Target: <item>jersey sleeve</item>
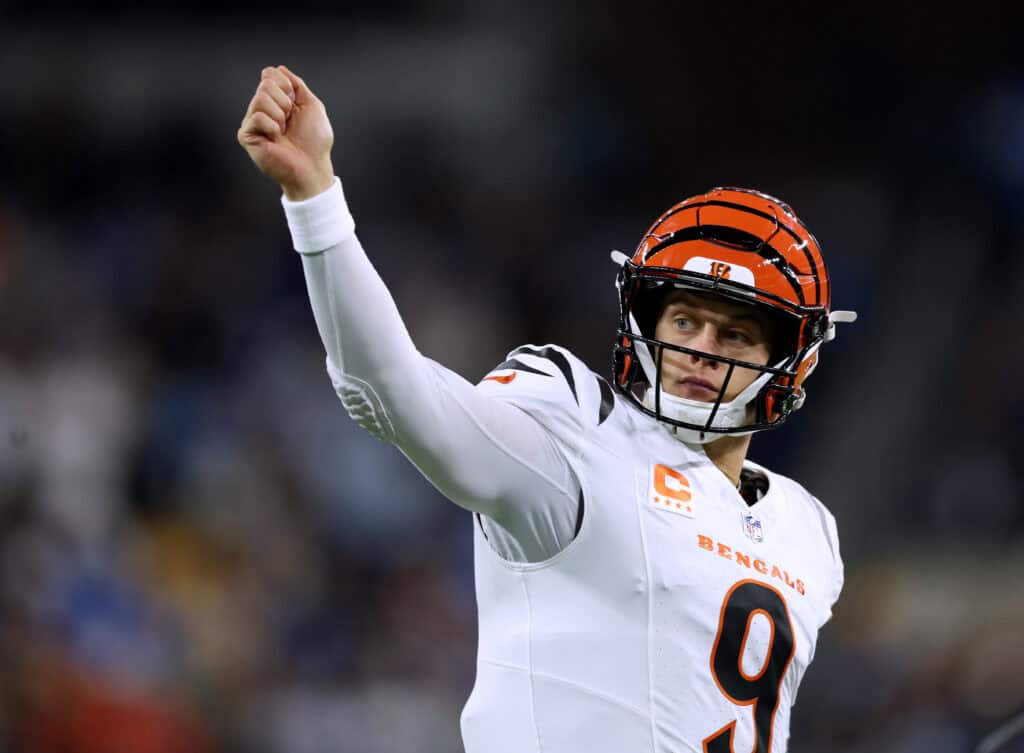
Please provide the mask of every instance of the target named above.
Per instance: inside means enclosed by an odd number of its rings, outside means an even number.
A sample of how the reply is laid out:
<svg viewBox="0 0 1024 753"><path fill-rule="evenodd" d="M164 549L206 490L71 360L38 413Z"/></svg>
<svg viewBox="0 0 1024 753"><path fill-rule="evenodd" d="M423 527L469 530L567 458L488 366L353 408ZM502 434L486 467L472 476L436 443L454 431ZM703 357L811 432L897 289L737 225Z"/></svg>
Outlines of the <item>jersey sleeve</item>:
<svg viewBox="0 0 1024 753"><path fill-rule="evenodd" d="M285 203L294 245L301 255L311 306L327 357L327 369L337 395L351 417L377 438L395 444L435 487L455 503L492 519L515 539L517 559L542 559L563 547L573 535L580 488L564 450L553 433L532 413L498 398L418 352L385 285L367 257L354 232L354 223L330 220L331 213L349 214L338 182L333 190L305 202Z"/></svg>

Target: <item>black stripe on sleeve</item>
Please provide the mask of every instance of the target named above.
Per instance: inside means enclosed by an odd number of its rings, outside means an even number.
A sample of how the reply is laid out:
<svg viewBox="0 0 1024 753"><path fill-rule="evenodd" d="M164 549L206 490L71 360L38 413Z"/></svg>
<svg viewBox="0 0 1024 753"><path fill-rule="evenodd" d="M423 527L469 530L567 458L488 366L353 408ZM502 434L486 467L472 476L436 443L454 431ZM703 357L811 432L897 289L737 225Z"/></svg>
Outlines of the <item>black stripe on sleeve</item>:
<svg viewBox="0 0 1024 753"><path fill-rule="evenodd" d="M604 378L595 375L600 390L601 400L599 411L599 419L598 424L600 425L608 418L614 407L614 398L612 390Z"/></svg>
<svg viewBox="0 0 1024 753"><path fill-rule="evenodd" d="M513 356L523 353L548 359L561 371L569 386L576 404L579 405L579 401L576 390L571 367L568 361L562 353L551 347L535 348L527 346L523 346L515 350L511 355Z"/></svg>
<svg viewBox="0 0 1024 753"><path fill-rule="evenodd" d="M529 366L516 359L509 359L500 364L492 369L492 372L507 369L511 369L540 375L548 377L552 377L553 375L538 369Z"/></svg>
<svg viewBox="0 0 1024 753"><path fill-rule="evenodd" d="M573 538L575 539L578 535L582 525L584 513L584 497L581 489L579 494L577 516Z"/></svg>

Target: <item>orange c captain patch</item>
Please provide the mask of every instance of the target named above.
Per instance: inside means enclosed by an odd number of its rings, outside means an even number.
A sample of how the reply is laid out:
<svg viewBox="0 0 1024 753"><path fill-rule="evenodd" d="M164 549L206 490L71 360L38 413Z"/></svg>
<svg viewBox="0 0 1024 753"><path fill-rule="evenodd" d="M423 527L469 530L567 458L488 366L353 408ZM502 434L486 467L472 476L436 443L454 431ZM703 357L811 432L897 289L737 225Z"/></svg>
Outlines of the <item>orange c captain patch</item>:
<svg viewBox="0 0 1024 753"><path fill-rule="evenodd" d="M652 506L692 518L695 514L689 480L680 472L661 464L653 464L651 474L651 486L649 494L649 501Z"/></svg>

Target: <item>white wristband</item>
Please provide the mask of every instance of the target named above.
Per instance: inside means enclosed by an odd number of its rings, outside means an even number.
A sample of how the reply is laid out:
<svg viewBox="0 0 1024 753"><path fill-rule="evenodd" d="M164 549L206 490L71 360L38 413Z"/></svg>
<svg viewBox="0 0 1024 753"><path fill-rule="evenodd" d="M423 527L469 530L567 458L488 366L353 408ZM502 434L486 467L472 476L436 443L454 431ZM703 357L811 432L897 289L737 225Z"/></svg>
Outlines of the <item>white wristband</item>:
<svg viewBox="0 0 1024 753"><path fill-rule="evenodd" d="M347 206L339 177L335 177L334 182L329 189L311 198L299 201L290 201L283 195L281 199L292 239L294 249L301 254L312 254L319 253L343 241L353 233L355 228L354 220Z"/></svg>

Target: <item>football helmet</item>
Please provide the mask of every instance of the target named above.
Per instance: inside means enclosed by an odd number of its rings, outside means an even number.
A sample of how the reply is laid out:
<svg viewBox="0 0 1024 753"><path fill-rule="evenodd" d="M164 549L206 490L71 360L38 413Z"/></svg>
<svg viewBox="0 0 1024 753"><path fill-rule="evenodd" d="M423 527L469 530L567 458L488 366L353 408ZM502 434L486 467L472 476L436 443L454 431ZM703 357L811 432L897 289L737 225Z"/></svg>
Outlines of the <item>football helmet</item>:
<svg viewBox="0 0 1024 753"><path fill-rule="evenodd" d="M804 383L817 366L819 346L835 337L835 323L855 321L855 312L831 310L829 278L817 240L788 205L767 194L745 188L715 188L706 193L683 200L661 215L644 235L631 258L616 251L611 256L620 266L616 281L619 301L619 325L613 352L613 387L643 412L669 425L682 441L704 444L726 435L747 434L781 425L805 400ZM776 324L769 364L754 364L657 340L654 331L665 295L676 288L688 289L760 308ZM724 365L725 377L714 402L697 401L666 393L662 387L662 365L665 350L678 351ZM735 368L753 369L760 375L730 401L723 401Z"/></svg>

